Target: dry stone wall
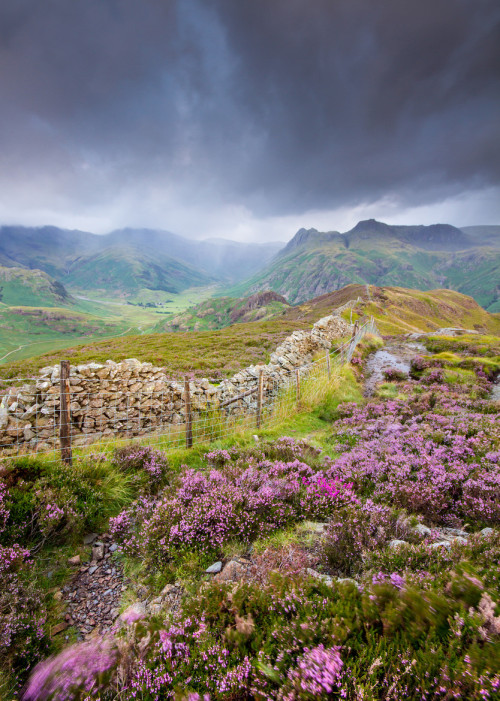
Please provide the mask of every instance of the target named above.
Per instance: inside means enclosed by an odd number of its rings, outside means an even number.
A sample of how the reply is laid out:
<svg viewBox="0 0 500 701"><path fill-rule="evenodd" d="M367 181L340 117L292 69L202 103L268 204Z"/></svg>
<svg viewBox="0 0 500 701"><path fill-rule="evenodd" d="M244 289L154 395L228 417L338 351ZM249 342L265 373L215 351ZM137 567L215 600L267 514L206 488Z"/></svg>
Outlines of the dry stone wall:
<svg viewBox="0 0 500 701"><path fill-rule="evenodd" d="M99 437L122 435L135 436L158 431L169 425L185 423L184 383L173 380L167 376L165 369L132 358L119 363L109 360L103 364L93 363L71 367L69 382L72 444L77 445L90 444ZM307 366L318 352L330 349L333 341L350 334L351 327L337 315L331 315L317 321L310 331L296 331L279 346L271 356L269 364L248 367L216 385L205 379L190 381L190 390L193 415L194 420L204 412L218 408L226 414L240 414L254 410L256 403L255 393L245 396L225 406L224 402L255 388L258 382L259 373L263 373L264 396L268 400L273 397L296 370ZM0 403L0 447L4 454L26 450L46 450L57 447L60 405L60 366L44 367L35 381L19 386L14 386L5 392Z"/></svg>

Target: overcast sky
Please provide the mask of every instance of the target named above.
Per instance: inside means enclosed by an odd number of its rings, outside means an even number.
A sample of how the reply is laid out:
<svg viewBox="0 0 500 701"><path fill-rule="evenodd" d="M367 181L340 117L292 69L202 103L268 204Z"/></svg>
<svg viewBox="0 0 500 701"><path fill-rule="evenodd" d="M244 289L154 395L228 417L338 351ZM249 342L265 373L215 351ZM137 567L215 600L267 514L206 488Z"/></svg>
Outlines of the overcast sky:
<svg viewBox="0 0 500 701"><path fill-rule="evenodd" d="M302 226L346 231L360 219L373 217L392 223L500 224L500 2L494 0L86 0L0 0L0 224L55 225L103 233L122 226L162 228L197 238L216 236L246 240L287 240Z"/></svg>

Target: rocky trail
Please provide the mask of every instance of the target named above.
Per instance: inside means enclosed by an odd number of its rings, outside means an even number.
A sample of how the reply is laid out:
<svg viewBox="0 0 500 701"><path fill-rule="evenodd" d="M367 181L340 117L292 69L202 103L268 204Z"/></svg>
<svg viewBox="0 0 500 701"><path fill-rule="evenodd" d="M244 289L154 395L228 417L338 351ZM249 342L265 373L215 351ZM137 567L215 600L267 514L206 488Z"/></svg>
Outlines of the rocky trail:
<svg viewBox="0 0 500 701"><path fill-rule="evenodd" d="M500 401L500 375L496 380L493 386L490 397L492 401Z"/></svg>
<svg viewBox="0 0 500 701"><path fill-rule="evenodd" d="M122 565L111 556L119 547L112 541L110 535L89 534L84 540L84 545L92 547L91 558L88 562L81 564L79 556L70 559L70 564L80 565L77 571L70 582L61 589L61 599L66 603L67 611L65 615L66 626L74 626L82 638L88 637L94 632L102 633L110 630L118 616L122 594L127 588L128 583L124 577Z"/></svg>
<svg viewBox="0 0 500 701"><path fill-rule="evenodd" d="M426 352L425 346L417 341L397 341L389 343L369 356L366 365L366 373L367 377L364 388L364 396L372 396L378 383L385 382L385 372L391 369L396 370L405 374L409 374L411 361L415 356Z"/></svg>
<svg viewBox="0 0 500 701"><path fill-rule="evenodd" d="M91 546L91 556L89 561L81 563L79 555L69 559L70 565L79 566L72 579L60 590L58 598L67 605L64 621L53 628L52 635L58 634L70 626L74 626L80 639L88 638L96 634L106 633L118 624L128 621L129 617L133 619L149 614L154 615L165 609L176 610L179 606L183 591L180 584L167 584L158 596L151 597L149 591L143 586L138 587L134 594L138 600L120 614L120 609L125 591L133 588L131 583L124 575L122 564L113 555L118 549L118 545L113 542L109 534L98 535L94 533L84 537L84 546Z"/></svg>

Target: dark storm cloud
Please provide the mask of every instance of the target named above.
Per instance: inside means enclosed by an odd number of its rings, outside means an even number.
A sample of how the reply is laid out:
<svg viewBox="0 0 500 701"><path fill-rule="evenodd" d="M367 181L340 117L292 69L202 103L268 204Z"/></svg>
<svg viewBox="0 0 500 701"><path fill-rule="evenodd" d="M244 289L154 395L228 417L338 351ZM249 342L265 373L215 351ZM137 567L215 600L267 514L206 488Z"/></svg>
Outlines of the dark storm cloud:
<svg viewBox="0 0 500 701"><path fill-rule="evenodd" d="M0 186L68 201L83 207L150 189L165 190L187 207L214 201L240 203L260 215L284 214L372 201L389 194L412 206L464 191L498 184L500 169L500 5L495 0L180 0L4 0L0 6Z"/></svg>

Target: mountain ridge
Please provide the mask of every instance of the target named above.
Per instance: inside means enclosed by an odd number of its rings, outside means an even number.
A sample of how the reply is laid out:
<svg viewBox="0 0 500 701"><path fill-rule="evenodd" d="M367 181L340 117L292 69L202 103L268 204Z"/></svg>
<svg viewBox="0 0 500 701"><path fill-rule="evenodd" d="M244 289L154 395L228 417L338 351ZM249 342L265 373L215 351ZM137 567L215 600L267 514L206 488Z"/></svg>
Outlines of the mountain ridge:
<svg viewBox="0 0 500 701"><path fill-rule="evenodd" d="M283 250L279 252L269 264L253 277L229 290L229 295L242 296L270 288L283 295L289 302L296 304L310 298L339 289L350 283L400 286L418 289L449 288L472 296L489 311L500 311L500 226L498 237L494 227L485 232L481 229L467 232L447 224L407 226L389 225L372 219L361 221L347 233L320 232L315 229L300 229Z"/></svg>

